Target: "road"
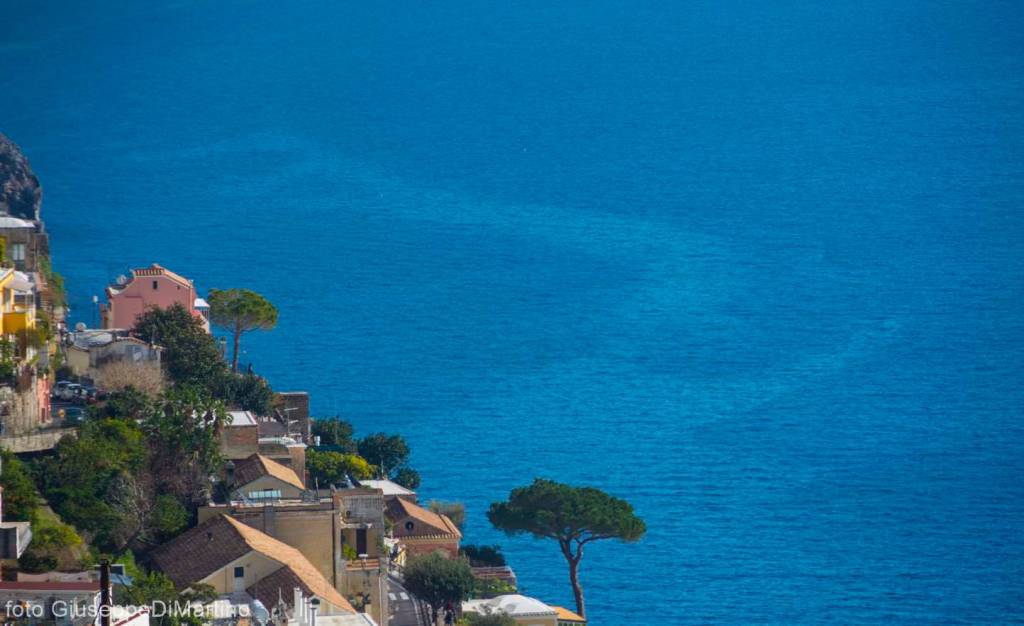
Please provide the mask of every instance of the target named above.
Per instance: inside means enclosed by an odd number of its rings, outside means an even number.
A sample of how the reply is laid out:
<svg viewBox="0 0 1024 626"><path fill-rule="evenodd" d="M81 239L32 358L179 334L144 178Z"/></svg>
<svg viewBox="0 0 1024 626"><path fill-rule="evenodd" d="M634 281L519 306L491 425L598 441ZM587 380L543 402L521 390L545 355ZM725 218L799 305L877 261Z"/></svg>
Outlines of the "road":
<svg viewBox="0 0 1024 626"><path fill-rule="evenodd" d="M418 602L404 588L398 580L389 576L387 584L389 597L390 615L389 626L429 626L428 620L424 618Z"/></svg>

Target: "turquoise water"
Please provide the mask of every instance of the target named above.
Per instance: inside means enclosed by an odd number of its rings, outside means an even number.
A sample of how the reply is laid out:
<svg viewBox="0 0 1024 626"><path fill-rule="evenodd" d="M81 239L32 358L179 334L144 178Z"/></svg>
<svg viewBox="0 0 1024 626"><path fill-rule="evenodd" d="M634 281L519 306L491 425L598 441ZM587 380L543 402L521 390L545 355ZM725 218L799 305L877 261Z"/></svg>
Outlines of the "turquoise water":
<svg viewBox="0 0 1024 626"><path fill-rule="evenodd" d="M405 2L178 2L158 8L122 3L7 3L0 39L0 129L22 145L45 185L44 216L79 319L90 320L89 298L124 269L157 261L209 287L254 287L280 305L278 329L245 339L245 355L279 389L309 389L315 413L346 415L363 431L400 431L411 441L425 496L466 501L469 541L503 544L526 592L553 603L572 604L564 565L554 544L497 535L482 516L487 504L538 475L596 485L632 501L651 529L639 545L595 545L583 563L592 624L992 624L1024 621L1024 315L1024 47L1021 4L1013 2L454 2L440 6Z"/></svg>

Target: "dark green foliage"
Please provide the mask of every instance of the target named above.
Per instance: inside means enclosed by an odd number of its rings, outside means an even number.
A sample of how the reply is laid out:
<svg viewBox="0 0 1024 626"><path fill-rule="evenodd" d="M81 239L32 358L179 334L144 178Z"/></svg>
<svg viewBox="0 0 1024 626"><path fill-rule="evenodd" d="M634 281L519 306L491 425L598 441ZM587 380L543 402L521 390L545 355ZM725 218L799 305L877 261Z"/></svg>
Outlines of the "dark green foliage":
<svg viewBox="0 0 1024 626"><path fill-rule="evenodd" d="M399 435L388 435L384 433L374 433L358 441L358 453L376 468L382 469L387 476L391 471L404 466L408 459L410 451L404 439Z"/></svg>
<svg viewBox="0 0 1024 626"><path fill-rule="evenodd" d="M412 559L406 566L404 572L404 586L414 595L428 604L432 609L434 621L436 621L438 612L448 603L458 606L460 602L468 598L474 586L474 577L467 562L461 559L449 559L437 552Z"/></svg>
<svg viewBox="0 0 1024 626"><path fill-rule="evenodd" d="M147 573L133 572L135 580L131 587L115 587L115 603L124 606L151 606L158 601L164 606L171 607L175 605L184 606L189 602L195 601L205 604L215 599L217 595L213 588L204 584L192 585L186 592L179 592L171 580L162 573L156 571ZM166 611L167 615L153 615L151 622L156 626L201 626L205 621L198 616L179 615L174 611Z"/></svg>
<svg viewBox="0 0 1024 626"><path fill-rule="evenodd" d="M265 379L251 372L240 375L233 375L229 373L225 376L227 383L227 388L221 397L232 406L251 411L257 415L267 415L271 413L274 394L271 388Z"/></svg>
<svg viewBox="0 0 1024 626"><path fill-rule="evenodd" d="M216 339L204 330L201 322L179 304L165 309L152 308L139 317L135 329L136 335L143 340L163 346L165 350L162 359L167 376L178 388L190 388L204 395L218 399L230 406L252 411L259 415L267 415L272 411L273 391L265 379L251 372L240 375L232 373L221 355Z"/></svg>
<svg viewBox="0 0 1024 626"><path fill-rule="evenodd" d="M615 538L625 541L637 541L646 532L645 524L635 513L628 502L591 487L575 487L543 479L535 479L532 485L512 490L508 501L492 503L487 516L494 526L510 535L531 534L536 537L555 539L569 564L570 577L579 615L586 617L582 590L578 578L578 570L584 546L592 541Z"/></svg>
<svg viewBox="0 0 1024 626"><path fill-rule="evenodd" d="M138 317L135 327L135 334L142 340L162 346L165 350L162 356L162 362L169 378L178 385L188 385L203 389L213 394L223 385L227 370L216 341L204 328L200 320L179 304L164 309L152 308Z"/></svg>
<svg viewBox="0 0 1024 626"><path fill-rule="evenodd" d="M58 562L56 558L52 556L41 555L31 550L27 550L18 560L18 566L20 570L29 573L41 573L56 570L58 566Z"/></svg>
<svg viewBox="0 0 1024 626"><path fill-rule="evenodd" d="M499 567L507 564L504 556L499 545L478 545L468 544L462 546L460 550L463 555L469 560L471 565L475 567Z"/></svg>
<svg viewBox="0 0 1024 626"><path fill-rule="evenodd" d="M153 512L153 528L162 536L169 537L175 535L185 529L188 524L190 516L189 511L175 498L167 493L156 496Z"/></svg>
<svg viewBox="0 0 1024 626"><path fill-rule="evenodd" d="M170 390L156 400L134 398L131 402L109 403L100 413L84 423L77 437L67 436L56 445L53 456L40 460L35 469L38 484L53 508L62 518L90 536L94 545L107 553L121 553L126 547L152 543L178 532L185 526L196 506L203 501L210 488L210 477L220 465L219 434L225 415L222 404L192 390Z"/></svg>
<svg viewBox="0 0 1024 626"><path fill-rule="evenodd" d="M241 289L218 290L214 289L209 292L210 313L211 319L214 324L231 332L233 337L232 371L237 372L240 337L243 333L261 329L267 331L276 325L278 312L274 305L261 295L250 290Z"/></svg>
<svg viewBox="0 0 1024 626"><path fill-rule="evenodd" d="M150 405L151 399L146 394L131 387L129 387L121 391L111 393L105 403L88 406L87 411L92 419L115 418L138 420L142 419Z"/></svg>
<svg viewBox="0 0 1024 626"><path fill-rule="evenodd" d="M0 472L0 484L3 488L3 519L10 521L30 521L39 503L36 487L25 465L10 451L3 448L0 452L0 461L2 465Z"/></svg>
<svg viewBox="0 0 1024 626"><path fill-rule="evenodd" d="M350 422L337 416L324 418L314 420L311 427L312 435L320 438L319 445L322 449L348 453L358 453L358 448L353 437L354 429Z"/></svg>
<svg viewBox="0 0 1024 626"><path fill-rule="evenodd" d="M419 473L415 470L409 467L405 467L398 470L395 474L392 480L396 483L408 489L413 490L417 489L421 483L421 478Z"/></svg>

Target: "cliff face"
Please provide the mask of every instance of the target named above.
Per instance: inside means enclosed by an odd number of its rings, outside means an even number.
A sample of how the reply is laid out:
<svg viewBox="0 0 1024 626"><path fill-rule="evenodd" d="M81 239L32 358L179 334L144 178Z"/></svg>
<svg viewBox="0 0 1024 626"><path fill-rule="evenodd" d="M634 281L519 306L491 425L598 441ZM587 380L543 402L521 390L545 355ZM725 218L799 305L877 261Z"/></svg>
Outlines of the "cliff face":
<svg viewBox="0 0 1024 626"><path fill-rule="evenodd" d="M15 143L0 132L0 213L31 220L39 220L41 201L41 190L38 179L33 173L27 159Z"/></svg>

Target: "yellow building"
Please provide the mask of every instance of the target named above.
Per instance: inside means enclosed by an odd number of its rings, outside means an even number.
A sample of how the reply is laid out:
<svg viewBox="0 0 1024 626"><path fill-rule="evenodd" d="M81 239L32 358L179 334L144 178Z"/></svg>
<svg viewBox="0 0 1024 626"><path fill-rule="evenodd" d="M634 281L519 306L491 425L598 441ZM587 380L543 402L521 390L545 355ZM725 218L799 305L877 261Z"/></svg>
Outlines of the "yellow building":
<svg viewBox="0 0 1024 626"><path fill-rule="evenodd" d="M11 268L0 270L0 335L16 334L35 327L36 323L35 298L35 287L31 281L26 275Z"/></svg>

